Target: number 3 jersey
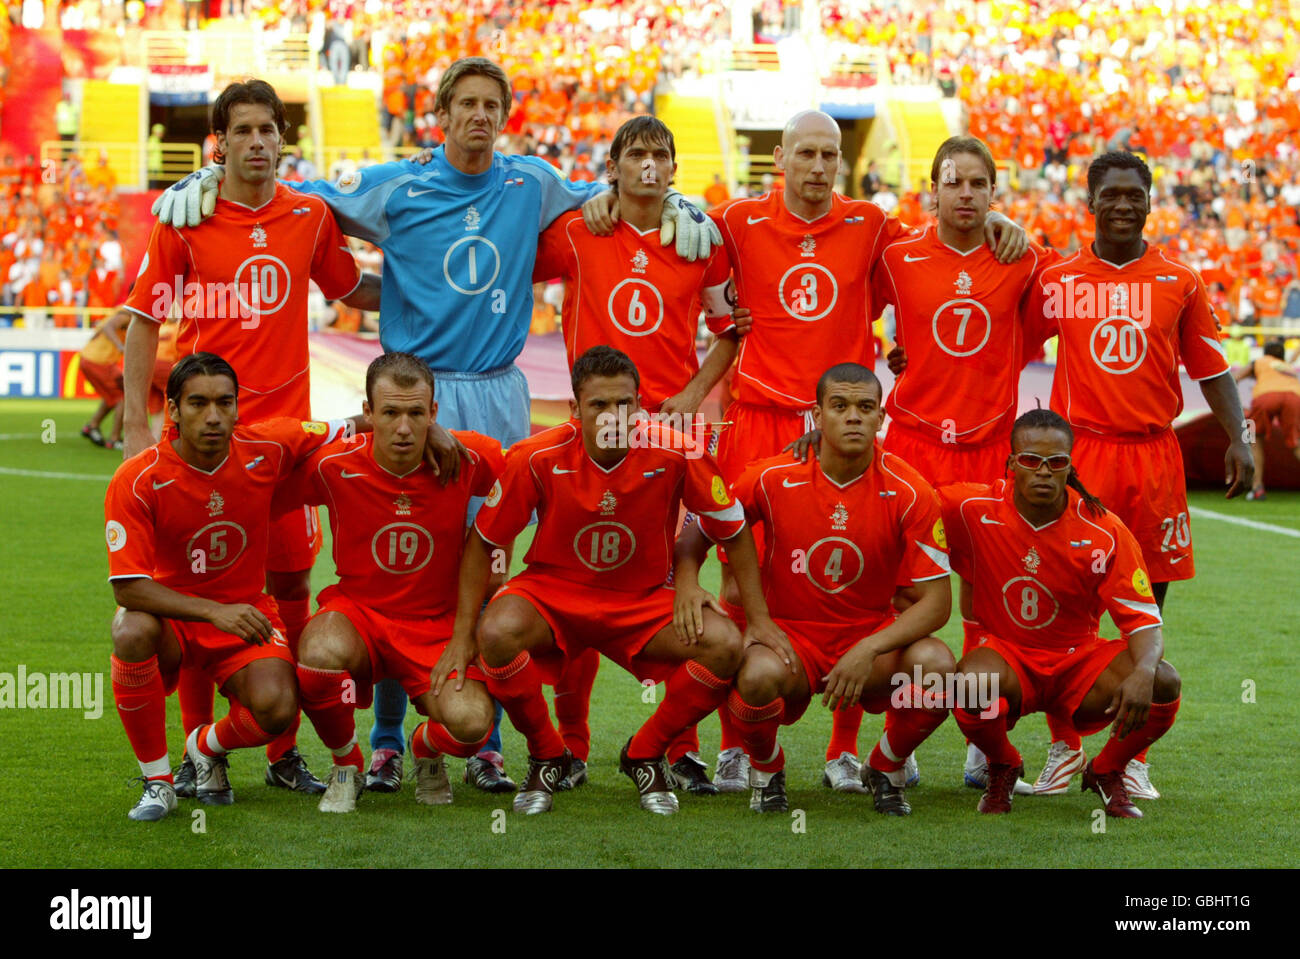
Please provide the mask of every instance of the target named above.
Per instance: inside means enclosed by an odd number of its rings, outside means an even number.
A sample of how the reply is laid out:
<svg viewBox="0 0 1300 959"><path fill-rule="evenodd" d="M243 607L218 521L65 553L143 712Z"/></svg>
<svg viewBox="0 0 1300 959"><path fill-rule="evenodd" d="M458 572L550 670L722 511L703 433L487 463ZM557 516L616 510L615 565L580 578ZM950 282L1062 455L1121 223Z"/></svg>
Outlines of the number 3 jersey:
<svg viewBox="0 0 1300 959"><path fill-rule="evenodd" d="M992 485L961 483L938 489L954 570L974 585L974 618L990 632L1010 642L1036 648L1062 651L1096 638L1101 614L1107 611L1124 636L1162 623L1136 539L1113 513L1093 516L1077 492L1068 489L1068 505L1062 516L1040 528L1033 527L1015 508L1013 484L1001 479Z"/></svg>
<svg viewBox="0 0 1300 959"><path fill-rule="evenodd" d="M680 504L698 515L704 533L716 541L734 537L744 526L743 508L732 496L713 459L680 434L658 426L636 430L628 440L632 447L618 464L606 470L588 457L577 422L568 422L510 446L504 474L487 499L476 520L476 529L487 542L502 548L513 541L536 509L539 524L525 562L532 568L551 572L571 582L576 589L588 586L639 594L663 586L670 567Z"/></svg>
<svg viewBox="0 0 1300 959"><path fill-rule="evenodd" d="M168 441L152 447L124 462L109 483L105 505L110 580L145 577L178 592L224 603L255 603L263 592L272 498L277 485L290 475L296 463L343 431L343 423L306 422L278 417L249 427L237 426L226 459L210 473L184 462Z"/></svg>
<svg viewBox="0 0 1300 959"><path fill-rule="evenodd" d="M932 488L905 461L879 449L861 476L842 486L826 476L816 458L800 463L781 456L753 463L741 476L732 489L763 534L762 579L769 612L774 618L832 624L861 624L889 617L896 587L949 575L946 540L938 501Z"/></svg>
<svg viewBox="0 0 1300 959"><path fill-rule="evenodd" d="M362 434L349 441L338 441L319 449L299 467L293 479L307 504L327 506L340 589L348 598L387 615L417 618L456 612L459 567L466 531L466 511L471 496L487 496L505 464L499 443L474 432L452 431L469 451L456 480L443 485L424 461L401 477L383 468L374 458L373 435Z"/></svg>

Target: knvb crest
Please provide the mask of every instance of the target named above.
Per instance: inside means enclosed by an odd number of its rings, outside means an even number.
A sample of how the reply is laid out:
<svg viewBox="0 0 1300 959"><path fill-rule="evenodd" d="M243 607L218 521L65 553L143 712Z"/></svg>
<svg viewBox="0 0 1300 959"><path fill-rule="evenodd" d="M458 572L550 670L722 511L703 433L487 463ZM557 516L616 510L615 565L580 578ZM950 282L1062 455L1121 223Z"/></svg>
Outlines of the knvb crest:
<svg viewBox="0 0 1300 959"><path fill-rule="evenodd" d="M838 503L831 515L832 526L832 530L841 531L846 530L849 518L849 514L847 509L843 503Z"/></svg>
<svg viewBox="0 0 1300 959"><path fill-rule="evenodd" d="M481 217L475 206L471 205L468 209L464 217L462 218L466 225L466 231L471 232L479 230L481 221Z"/></svg>
<svg viewBox="0 0 1300 959"><path fill-rule="evenodd" d="M606 490L601 499L598 507L602 516L609 516L613 515L617 506L617 501L610 490Z"/></svg>
<svg viewBox="0 0 1300 959"><path fill-rule="evenodd" d="M648 257L643 249L639 249L632 258L632 272L638 274L645 274L648 264Z"/></svg>
<svg viewBox="0 0 1300 959"><path fill-rule="evenodd" d="M955 290L958 295L967 296L971 294L972 290L972 278L963 270L959 272L955 284Z"/></svg>
<svg viewBox="0 0 1300 959"><path fill-rule="evenodd" d="M267 234L262 225L258 223L249 235L253 242L254 248L263 248L267 247Z"/></svg>
<svg viewBox="0 0 1300 959"><path fill-rule="evenodd" d="M1127 317L1129 313L1129 301L1127 287L1121 284L1117 284L1112 292L1110 304L1112 316Z"/></svg>
<svg viewBox="0 0 1300 959"><path fill-rule="evenodd" d="M210 496L207 506L210 518L222 515L224 511L224 499L219 492L213 490Z"/></svg>
<svg viewBox="0 0 1300 959"><path fill-rule="evenodd" d="M393 501L396 508L396 515L403 516L411 515L412 501L407 494L402 493Z"/></svg>
<svg viewBox="0 0 1300 959"><path fill-rule="evenodd" d="M812 235L806 234L801 242L800 247L802 257L814 257L816 254L816 241Z"/></svg>
<svg viewBox="0 0 1300 959"><path fill-rule="evenodd" d="M1031 546L1027 554L1022 558L1026 571L1032 575L1037 573L1041 563L1041 559L1035 548Z"/></svg>

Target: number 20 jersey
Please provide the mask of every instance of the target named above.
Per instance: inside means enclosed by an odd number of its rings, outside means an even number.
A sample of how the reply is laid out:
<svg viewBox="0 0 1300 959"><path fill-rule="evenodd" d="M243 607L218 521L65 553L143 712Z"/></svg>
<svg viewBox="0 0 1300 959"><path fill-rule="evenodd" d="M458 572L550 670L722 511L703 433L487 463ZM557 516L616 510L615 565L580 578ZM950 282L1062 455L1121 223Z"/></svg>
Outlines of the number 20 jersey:
<svg viewBox="0 0 1300 959"><path fill-rule="evenodd" d="M731 494L713 459L680 434L660 427L633 433L627 455L612 469L600 468L587 454L578 424L571 421L512 445L506 457L506 471L479 513L475 527L487 542L501 548L513 541L536 509L539 523L525 563L570 581L576 589L586 586L641 594L663 585L669 570L680 503L699 516L703 531L714 540L733 538L744 526L744 510Z"/></svg>

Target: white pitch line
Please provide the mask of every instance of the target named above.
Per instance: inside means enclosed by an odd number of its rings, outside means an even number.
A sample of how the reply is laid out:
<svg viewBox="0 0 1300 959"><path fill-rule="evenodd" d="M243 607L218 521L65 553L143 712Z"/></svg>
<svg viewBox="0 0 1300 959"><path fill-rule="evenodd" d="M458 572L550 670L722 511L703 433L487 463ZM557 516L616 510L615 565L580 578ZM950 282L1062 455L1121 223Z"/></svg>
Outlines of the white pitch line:
<svg viewBox="0 0 1300 959"><path fill-rule="evenodd" d="M88 481L93 481L105 484L111 479L111 475L85 474L29 470L4 467L0 467L0 475L7 475L40 478Z"/></svg>
<svg viewBox="0 0 1300 959"><path fill-rule="evenodd" d="M11 434L0 434L0 441L7 440L13 440L34 439L41 435L37 433L15 433Z"/></svg>
<svg viewBox="0 0 1300 959"><path fill-rule="evenodd" d="M1300 538L1300 530L1275 525L1224 514L1198 507L1189 507L1189 513L1195 517L1222 521L1230 524L1273 533L1295 538Z"/></svg>

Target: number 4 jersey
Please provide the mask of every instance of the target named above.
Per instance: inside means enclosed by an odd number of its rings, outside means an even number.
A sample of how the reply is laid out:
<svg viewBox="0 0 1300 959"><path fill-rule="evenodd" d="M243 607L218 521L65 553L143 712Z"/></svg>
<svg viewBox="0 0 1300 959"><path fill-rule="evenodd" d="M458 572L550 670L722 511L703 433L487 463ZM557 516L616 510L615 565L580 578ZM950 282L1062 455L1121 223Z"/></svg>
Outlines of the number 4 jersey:
<svg viewBox="0 0 1300 959"><path fill-rule="evenodd" d="M938 489L954 571L974 584L974 618L993 634L1015 644L1061 652L1096 638L1101 614L1108 611L1124 637L1142 629L1161 625L1161 618L1136 540L1112 512L1093 517L1076 491L1068 490L1068 505L1062 516L1040 528L1033 527L1014 507L1013 485L1001 479L993 484L955 484Z"/></svg>
<svg viewBox="0 0 1300 959"><path fill-rule="evenodd" d="M734 537L744 526L743 508L731 495L713 459L682 435L658 426L632 433L628 454L615 466L606 470L589 459L578 425L570 421L510 447L504 474L479 513L475 526L486 542L503 548L514 540L536 508L539 524L525 561L530 567L548 571L568 580L577 589L588 586L639 594L663 585L669 570L680 503L699 516L703 531L715 541Z"/></svg>

